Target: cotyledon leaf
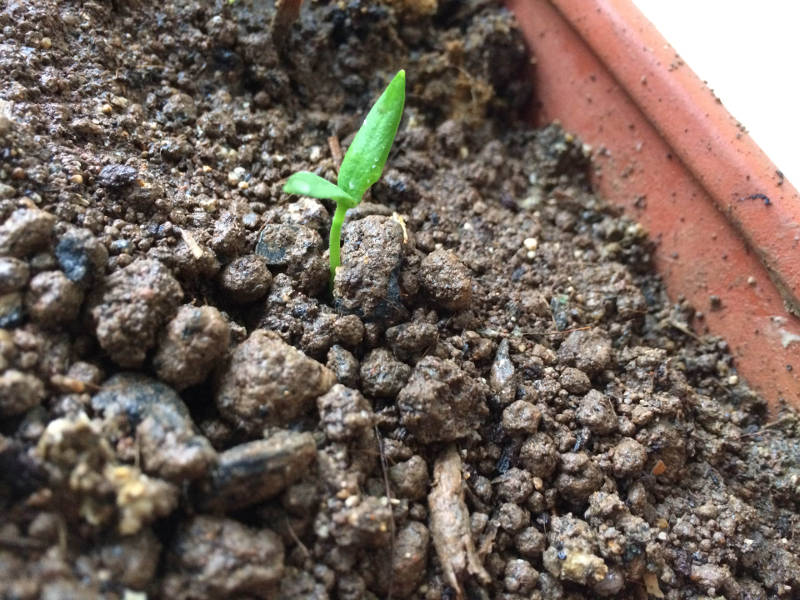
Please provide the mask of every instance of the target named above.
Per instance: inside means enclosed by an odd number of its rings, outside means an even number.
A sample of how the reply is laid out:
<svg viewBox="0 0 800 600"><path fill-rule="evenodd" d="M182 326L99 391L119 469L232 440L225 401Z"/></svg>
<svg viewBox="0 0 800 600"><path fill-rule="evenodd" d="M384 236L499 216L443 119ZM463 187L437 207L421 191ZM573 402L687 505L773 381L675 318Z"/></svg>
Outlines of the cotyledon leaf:
<svg viewBox="0 0 800 600"><path fill-rule="evenodd" d="M368 188L380 178L398 129L404 107L405 95L405 70L400 70L395 76L370 110L344 157L339 171L337 185L359 203Z"/></svg>
<svg viewBox="0 0 800 600"><path fill-rule="evenodd" d="M338 202L343 202L349 206L355 206L358 202L338 186L315 174L307 171L301 171L290 176L283 187L283 191L287 193L308 196L320 199L329 199Z"/></svg>

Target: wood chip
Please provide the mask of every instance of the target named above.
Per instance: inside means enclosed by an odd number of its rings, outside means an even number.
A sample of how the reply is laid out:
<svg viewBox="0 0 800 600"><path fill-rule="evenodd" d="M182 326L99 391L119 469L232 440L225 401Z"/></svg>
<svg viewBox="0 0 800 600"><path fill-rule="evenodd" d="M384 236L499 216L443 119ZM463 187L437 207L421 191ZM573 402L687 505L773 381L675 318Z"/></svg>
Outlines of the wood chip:
<svg viewBox="0 0 800 600"><path fill-rule="evenodd" d="M185 229L181 228L180 232L183 240L188 247L191 253L195 259L200 259L203 255L203 250L191 234Z"/></svg>
<svg viewBox="0 0 800 600"><path fill-rule="evenodd" d="M660 589L657 576L653 573L647 572L642 576L648 595L657 598L664 598L664 594Z"/></svg>
<svg viewBox="0 0 800 600"><path fill-rule="evenodd" d="M337 171L341 164L343 158L343 154L339 139L336 135L328 137L327 141L333 158L337 168Z"/></svg>
<svg viewBox="0 0 800 600"><path fill-rule="evenodd" d="M469 513L465 503L461 459L455 447L451 445L437 457L434 467L434 479L428 502L430 514L429 525L434 545L446 581L456 592L458 599L464 598L461 583L467 576L473 576L484 584L489 584L490 578L475 550L474 544L471 534Z"/></svg>

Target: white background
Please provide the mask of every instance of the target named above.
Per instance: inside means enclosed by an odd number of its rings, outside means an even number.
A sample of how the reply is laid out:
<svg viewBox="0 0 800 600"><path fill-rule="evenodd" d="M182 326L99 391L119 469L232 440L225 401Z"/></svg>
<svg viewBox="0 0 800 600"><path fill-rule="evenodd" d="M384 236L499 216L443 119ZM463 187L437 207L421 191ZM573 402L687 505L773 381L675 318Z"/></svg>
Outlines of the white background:
<svg viewBox="0 0 800 600"><path fill-rule="evenodd" d="M701 79L706 80L731 114L745 126L754 140L796 188L800 186L800 0L633 0L635 5L640 9Z"/></svg>

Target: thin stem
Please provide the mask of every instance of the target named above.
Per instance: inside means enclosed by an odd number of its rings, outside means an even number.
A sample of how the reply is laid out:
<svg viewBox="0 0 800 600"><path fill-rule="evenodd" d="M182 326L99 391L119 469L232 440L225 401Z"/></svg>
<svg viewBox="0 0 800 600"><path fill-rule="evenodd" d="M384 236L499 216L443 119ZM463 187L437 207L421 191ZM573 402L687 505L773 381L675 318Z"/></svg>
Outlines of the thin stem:
<svg viewBox="0 0 800 600"><path fill-rule="evenodd" d="M336 209L332 220L329 241L329 253L331 277L331 287L333 286L333 282L335 275L336 269L340 264L341 231L348 207L345 202L337 201Z"/></svg>

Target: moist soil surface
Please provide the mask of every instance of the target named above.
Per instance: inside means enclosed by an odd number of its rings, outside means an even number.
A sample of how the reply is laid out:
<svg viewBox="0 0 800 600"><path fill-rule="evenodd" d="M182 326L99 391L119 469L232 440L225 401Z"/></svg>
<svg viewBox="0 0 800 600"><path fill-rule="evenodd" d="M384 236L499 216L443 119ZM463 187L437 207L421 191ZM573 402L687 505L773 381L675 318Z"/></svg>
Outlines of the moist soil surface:
<svg viewBox="0 0 800 600"><path fill-rule="evenodd" d="M639 225L611 211L592 192L586 176L591 149L555 125L532 131L518 119L536 96L523 82L531 63L511 16L491 1L310 2L293 24L290 1L276 20L272 2L8 0L2 3L0 57L0 369L0 596L10 599L401 598L800 598L799 425L793 412L768 417L764 402L740 381L725 342L692 332L703 319L684 303L671 304L650 265L651 243ZM407 108L387 169L344 226L341 266L330 288L326 252L331 204L282 193L282 182L299 169L334 179L340 159L372 102L399 68L408 70Z"/></svg>

